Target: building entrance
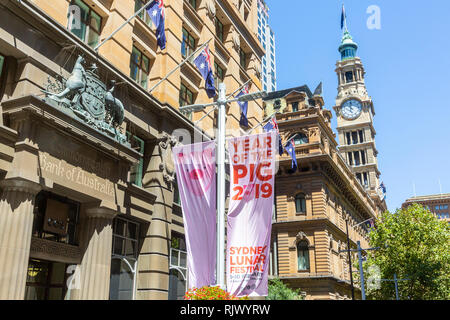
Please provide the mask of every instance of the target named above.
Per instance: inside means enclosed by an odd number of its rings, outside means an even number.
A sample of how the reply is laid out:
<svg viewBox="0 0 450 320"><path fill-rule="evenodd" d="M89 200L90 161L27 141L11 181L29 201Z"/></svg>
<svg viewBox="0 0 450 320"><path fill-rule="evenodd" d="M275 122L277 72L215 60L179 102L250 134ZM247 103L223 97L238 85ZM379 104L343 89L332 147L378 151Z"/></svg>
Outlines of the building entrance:
<svg viewBox="0 0 450 320"><path fill-rule="evenodd" d="M30 259L28 267L25 295L25 300L64 300L67 289L66 283L69 275L66 272L68 265L63 263L46 261L33 259Z"/></svg>

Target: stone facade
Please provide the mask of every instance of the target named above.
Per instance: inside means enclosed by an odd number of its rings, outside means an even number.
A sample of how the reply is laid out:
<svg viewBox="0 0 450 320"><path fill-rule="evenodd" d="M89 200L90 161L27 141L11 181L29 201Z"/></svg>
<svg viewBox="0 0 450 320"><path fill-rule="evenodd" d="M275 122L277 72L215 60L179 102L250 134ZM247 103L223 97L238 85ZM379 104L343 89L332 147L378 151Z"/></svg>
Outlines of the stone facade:
<svg viewBox="0 0 450 320"><path fill-rule="evenodd" d="M450 204L450 194L435 194L437 195L419 196L415 196L408 199L401 205L403 209L415 203L423 206L428 208L438 219L441 219L450 223L450 212L449 208Z"/></svg>
<svg viewBox="0 0 450 320"><path fill-rule="evenodd" d="M376 205L357 180L338 151L337 144L330 125L332 113L323 108L324 102L320 94L313 95L307 86L303 86L271 93L265 100L266 114L270 115L275 111L282 139L285 143L292 138L295 142L295 150L298 164L298 168L294 173L291 169L291 158L286 152L280 159L279 171L276 177L275 195L276 199L273 223L271 271L273 276L280 278L294 288L299 288L305 294L307 299L351 299L351 290L348 259L347 248L347 226L351 249L355 249L358 240L363 247L367 246L367 227L362 222L377 215ZM359 296L359 289L355 288L355 298ZM352 253L352 262L356 261L356 256Z"/></svg>
<svg viewBox="0 0 450 320"><path fill-rule="evenodd" d="M162 51L157 48L154 28L148 25L144 15L131 21L96 53L92 48L95 38L95 28L99 28L97 43L108 36L135 12L137 0L86 0L82 2L92 16L85 30L86 41L69 30L71 11L79 1L57 0L53 1L29 0L19 1L0 0L0 106L0 189L0 299L111 299L168 299L174 263L171 259L173 231L183 235L183 223L180 206L173 201L176 188L170 150L178 141L172 134L177 128L208 140L214 137L212 113L197 128L192 121L177 111L180 105L180 89L184 86L193 93L193 103L209 103L200 74L190 62L174 73L151 93L147 91L182 61L181 44L183 27L193 35L197 46L209 40L212 62L222 66L228 95L249 79L253 82L250 92L260 91L259 73L260 62L264 52L256 37L256 1L195 1L165 0L167 49ZM108 92L113 94L113 101L123 105L124 122L110 128L107 117L83 117L107 105ZM77 67L81 66L91 75L85 91L71 92L62 100L56 98L69 84L69 79L76 74ZM133 46L150 60L147 81L135 81L131 64ZM252 102L249 106L249 121L252 126L263 118L262 102ZM228 107L228 129L239 129L238 104ZM224 24L223 42L216 34L215 16ZM245 64L240 64L239 50L246 53ZM196 120L206 113L198 111L191 119ZM64 279L55 281L56 274ZM122 287L123 280L130 287Z"/></svg>

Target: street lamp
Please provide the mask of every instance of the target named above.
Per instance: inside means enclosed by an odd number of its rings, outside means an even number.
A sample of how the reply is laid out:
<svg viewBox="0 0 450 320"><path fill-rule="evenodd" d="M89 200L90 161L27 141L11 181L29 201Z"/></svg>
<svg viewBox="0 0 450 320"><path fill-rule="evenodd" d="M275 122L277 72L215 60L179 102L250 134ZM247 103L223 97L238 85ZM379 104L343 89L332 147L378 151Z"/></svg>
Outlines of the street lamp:
<svg viewBox="0 0 450 320"><path fill-rule="evenodd" d="M347 250L340 250L339 253L343 252L347 252L348 256L349 264L350 279L351 283L351 288L352 300L354 300L354 289L352 265L351 256L350 252L355 250L350 250L350 242L348 228L348 219L345 220L346 224L346 228L347 246ZM366 220L355 225L353 226L355 227L366 222L371 220L375 218L371 218ZM362 290L363 300L365 300L365 292L363 287ZM361 249L359 246L359 240L358 243L358 248L357 250L359 255L361 251ZM360 264L360 275L362 268L362 264ZM363 275L362 273L362 277L363 279Z"/></svg>
<svg viewBox="0 0 450 320"><path fill-rule="evenodd" d="M225 186L225 149L226 127L226 104L234 102L246 102L264 98L268 96L265 91L246 94L239 97L227 100L226 93L226 87L224 83L219 83L219 90L218 99L216 102L208 104L198 104L180 107L180 112L200 111L209 106L217 105L219 111L218 114L218 125L217 142L218 146L217 150L217 161L218 171L217 178L218 182L217 191L217 213L218 217L217 222L217 258L216 281L219 286L224 289L226 288L225 281L225 197L226 193Z"/></svg>

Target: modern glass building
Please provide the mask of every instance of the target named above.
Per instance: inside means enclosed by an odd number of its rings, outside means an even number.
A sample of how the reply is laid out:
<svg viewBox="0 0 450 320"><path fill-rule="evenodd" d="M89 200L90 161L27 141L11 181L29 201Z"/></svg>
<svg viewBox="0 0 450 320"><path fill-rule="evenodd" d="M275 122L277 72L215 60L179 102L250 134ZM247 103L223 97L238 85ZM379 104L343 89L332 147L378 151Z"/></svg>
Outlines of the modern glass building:
<svg viewBox="0 0 450 320"><path fill-rule="evenodd" d="M268 92L276 91L277 87L276 82L276 62L275 39L275 35L273 31L268 22L269 18L269 9L267 5L264 0L258 0L258 38L264 48L266 53L262 60L261 79L262 85L264 90Z"/></svg>

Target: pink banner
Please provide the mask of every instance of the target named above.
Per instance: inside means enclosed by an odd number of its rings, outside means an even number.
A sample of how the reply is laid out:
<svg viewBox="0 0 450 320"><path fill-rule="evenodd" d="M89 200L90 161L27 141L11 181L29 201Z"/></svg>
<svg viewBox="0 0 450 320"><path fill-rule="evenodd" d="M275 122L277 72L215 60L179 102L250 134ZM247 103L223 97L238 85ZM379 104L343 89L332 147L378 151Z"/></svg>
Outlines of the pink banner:
<svg viewBox="0 0 450 320"><path fill-rule="evenodd" d="M262 134L235 138L229 140L230 169L230 199L227 226L227 290L237 296L268 296L268 275L274 192L274 183L276 152L276 131Z"/></svg>
<svg viewBox="0 0 450 320"><path fill-rule="evenodd" d="M215 141L208 142L173 148L173 157L175 165L178 185L181 200L184 222L185 233L187 249L188 273L188 284L189 288L199 288L204 286L215 285L216 251L216 172L215 149Z"/></svg>

